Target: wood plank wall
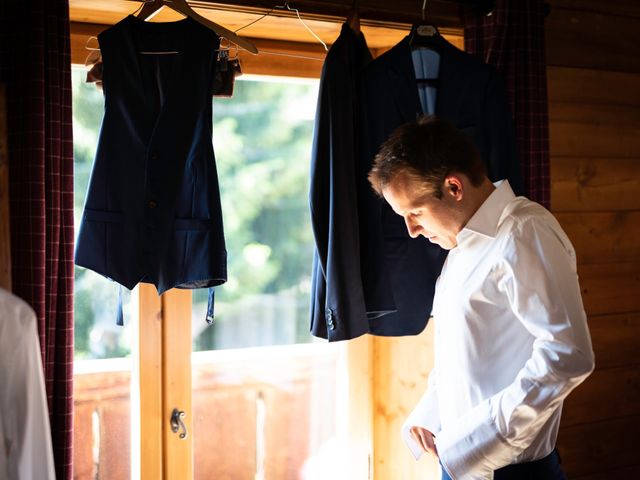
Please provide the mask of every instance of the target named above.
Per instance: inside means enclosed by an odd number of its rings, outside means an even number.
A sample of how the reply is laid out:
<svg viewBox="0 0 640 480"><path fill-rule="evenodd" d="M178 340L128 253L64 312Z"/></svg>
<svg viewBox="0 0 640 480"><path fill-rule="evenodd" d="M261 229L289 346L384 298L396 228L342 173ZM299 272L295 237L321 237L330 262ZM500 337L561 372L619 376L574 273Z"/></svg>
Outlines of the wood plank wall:
<svg viewBox="0 0 640 480"><path fill-rule="evenodd" d="M568 478L584 480L640 478L640 458L637 453L640 442L640 2L632 0L597 1L591 0L552 0L550 13L545 24L549 98L552 198L552 209L576 247L581 285L596 357L596 371L565 402L558 446Z"/></svg>
<svg viewBox="0 0 640 480"><path fill-rule="evenodd" d="M11 285L10 244L9 203L9 179L8 148L5 89L3 84L0 84L0 287L10 291L12 290Z"/></svg>

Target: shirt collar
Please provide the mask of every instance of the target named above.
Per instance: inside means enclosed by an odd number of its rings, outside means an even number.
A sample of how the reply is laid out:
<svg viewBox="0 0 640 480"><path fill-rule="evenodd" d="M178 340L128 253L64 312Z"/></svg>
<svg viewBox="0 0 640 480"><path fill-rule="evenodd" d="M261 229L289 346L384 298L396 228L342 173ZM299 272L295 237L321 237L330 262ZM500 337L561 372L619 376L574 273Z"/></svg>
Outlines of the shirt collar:
<svg viewBox="0 0 640 480"><path fill-rule="evenodd" d="M505 207L516 197L509 184L508 180L502 180L493 184L496 188L486 199L463 228L457 235L458 245L466 238L475 233L483 235L491 238L495 238L500 220Z"/></svg>

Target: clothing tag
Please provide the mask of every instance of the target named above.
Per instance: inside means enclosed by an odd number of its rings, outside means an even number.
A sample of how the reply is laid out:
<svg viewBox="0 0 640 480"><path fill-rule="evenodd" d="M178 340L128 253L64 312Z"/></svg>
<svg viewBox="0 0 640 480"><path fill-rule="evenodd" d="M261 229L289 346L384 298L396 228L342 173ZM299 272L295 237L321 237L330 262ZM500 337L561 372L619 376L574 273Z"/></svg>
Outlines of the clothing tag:
<svg viewBox="0 0 640 480"><path fill-rule="evenodd" d="M436 35L437 31L435 27L431 25L421 25L417 27L417 34L421 36L428 36L430 37Z"/></svg>

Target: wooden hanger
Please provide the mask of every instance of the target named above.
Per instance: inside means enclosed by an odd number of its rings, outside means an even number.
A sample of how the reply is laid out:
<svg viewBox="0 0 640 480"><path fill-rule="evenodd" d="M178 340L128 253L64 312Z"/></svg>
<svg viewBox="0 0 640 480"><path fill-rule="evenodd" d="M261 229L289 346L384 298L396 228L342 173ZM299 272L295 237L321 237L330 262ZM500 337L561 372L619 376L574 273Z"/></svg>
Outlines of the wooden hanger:
<svg viewBox="0 0 640 480"><path fill-rule="evenodd" d="M143 6L137 17L143 20L147 20L151 18L166 6L196 21L212 30L218 35L223 37L253 54L257 54L258 50L254 44L247 40L237 35L233 32L211 21L195 12L188 4L185 0L153 0L151 1L146 1Z"/></svg>

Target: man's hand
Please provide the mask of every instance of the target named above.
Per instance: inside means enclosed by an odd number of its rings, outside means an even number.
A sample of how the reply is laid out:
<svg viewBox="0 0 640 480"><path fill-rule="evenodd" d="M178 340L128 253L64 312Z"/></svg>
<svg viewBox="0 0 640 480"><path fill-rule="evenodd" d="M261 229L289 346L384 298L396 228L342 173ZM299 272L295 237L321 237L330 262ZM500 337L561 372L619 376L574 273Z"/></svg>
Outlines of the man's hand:
<svg viewBox="0 0 640 480"><path fill-rule="evenodd" d="M437 458L439 457L436 446L434 442L435 435L434 435L429 431L421 427L414 426L410 428L410 433L412 437L424 451L433 455Z"/></svg>

